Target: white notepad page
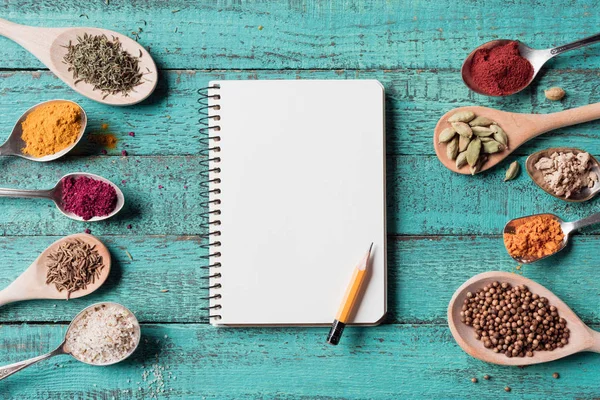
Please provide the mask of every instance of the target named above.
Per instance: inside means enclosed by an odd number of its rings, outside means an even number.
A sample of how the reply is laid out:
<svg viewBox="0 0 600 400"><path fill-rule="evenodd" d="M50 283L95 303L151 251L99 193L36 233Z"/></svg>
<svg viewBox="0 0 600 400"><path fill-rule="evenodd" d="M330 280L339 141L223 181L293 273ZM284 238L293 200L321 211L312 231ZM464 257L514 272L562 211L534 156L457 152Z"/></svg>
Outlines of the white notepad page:
<svg viewBox="0 0 600 400"><path fill-rule="evenodd" d="M211 248L211 253L219 252L220 256L211 257L210 262L221 266L211 269L211 285L218 286L210 290L212 314L221 316L210 319L214 325L316 325L332 323L356 265L374 241L370 274L364 284L364 293L351 323L374 324L381 320L386 312L386 237L384 89L377 80L308 80L248 81L214 81L209 85L221 87L209 90L211 107L210 115L221 117L211 123L220 126L218 145L220 162L210 163L211 168L221 168L210 176L221 180L211 187L221 189L220 193L211 194L211 200L220 199L220 204L212 205L211 210L220 210L219 225L212 228L222 233L210 241L219 241L222 246Z"/></svg>

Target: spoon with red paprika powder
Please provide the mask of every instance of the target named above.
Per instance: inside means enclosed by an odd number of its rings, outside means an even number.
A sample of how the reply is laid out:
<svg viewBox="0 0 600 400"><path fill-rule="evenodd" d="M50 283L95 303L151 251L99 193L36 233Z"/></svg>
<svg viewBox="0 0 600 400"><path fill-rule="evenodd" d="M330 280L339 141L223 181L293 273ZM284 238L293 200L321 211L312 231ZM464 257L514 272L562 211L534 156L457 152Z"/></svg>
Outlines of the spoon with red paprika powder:
<svg viewBox="0 0 600 400"><path fill-rule="evenodd" d="M491 96L508 96L519 92L528 86L534 79L545 63L552 58L567 51L593 44L600 41L600 33L565 45L549 49L534 49L519 41L501 39L488 42L480 46L468 55L463 64L461 70L463 80L470 89L480 94Z"/></svg>
<svg viewBox="0 0 600 400"><path fill-rule="evenodd" d="M58 182L54 188L47 190L27 190L0 188L0 197L35 198L44 198L53 200L60 211L69 218L80 221L99 221L107 219L115 215L124 207L124 195L118 187L108 180L97 175L79 172L66 175Z"/></svg>

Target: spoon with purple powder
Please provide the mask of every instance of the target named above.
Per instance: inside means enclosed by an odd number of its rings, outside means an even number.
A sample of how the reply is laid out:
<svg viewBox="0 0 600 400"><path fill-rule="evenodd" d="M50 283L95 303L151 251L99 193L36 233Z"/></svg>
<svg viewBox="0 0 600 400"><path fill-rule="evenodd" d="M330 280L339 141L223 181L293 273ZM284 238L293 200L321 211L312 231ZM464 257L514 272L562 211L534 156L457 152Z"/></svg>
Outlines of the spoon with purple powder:
<svg viewBox="0 0 600 400"><path fill-rule="evenodd" d="M0 197L37 198L44 198L53 200L58 208L65 216L78 221L99 221L107 219L115 215L124 207L124 196L121 190L109 180L93 174L79 172L64 175L53 189L45 190L27 190L0 188Z"/></svg>

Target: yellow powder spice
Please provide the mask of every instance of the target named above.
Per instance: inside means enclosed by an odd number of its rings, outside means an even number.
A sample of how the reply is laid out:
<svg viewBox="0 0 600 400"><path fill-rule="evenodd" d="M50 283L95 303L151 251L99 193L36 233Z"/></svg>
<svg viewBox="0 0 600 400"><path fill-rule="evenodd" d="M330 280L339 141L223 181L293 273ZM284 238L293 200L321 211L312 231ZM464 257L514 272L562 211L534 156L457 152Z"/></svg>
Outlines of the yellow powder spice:
<svg viewBox="0 0 600 400"><path fill-rule="evenodd" d="M40 106L30 113L22 123L22 139L25 143L25 147L22 149L23 153L37 158L57 153L75 143L81 129L81 119L82 109L75 104L66 102L54 102Z"/></svg>

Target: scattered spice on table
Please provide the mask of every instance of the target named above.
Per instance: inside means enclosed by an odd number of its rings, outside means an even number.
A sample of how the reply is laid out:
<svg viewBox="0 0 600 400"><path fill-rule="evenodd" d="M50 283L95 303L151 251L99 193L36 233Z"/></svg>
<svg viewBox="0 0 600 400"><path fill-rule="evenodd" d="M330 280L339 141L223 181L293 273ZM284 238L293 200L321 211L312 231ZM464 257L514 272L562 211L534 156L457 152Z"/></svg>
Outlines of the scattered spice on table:
<svg viewBox="0 0 600 400"><path fill-rule="evenodd" d="M550 351L563 347L568 344L570 333L566 320L560 316L556 307L549 304L548 299L531 292L525 285L513 286L508 283L495 281L474 292L467 292L460 315L463 323L474 328L475 339L482 341L484 347L494 352L503 354L510 358L515 357L532 357L535 351Z"/></svg>
<svg viewBox="0 0 600 400"><path fill-rule="evenodd" d="M548 189L557 196L561 196L567 198L571 198L574 194L578 194L583 188L591 188L598 182L599 178L597 174L590 170L592 162L590 154L586 152L572 153L574 152L554 152L548 157L542 157L536 162L534 166L537 170L542 172L544 181Z"/></svg>
<svg viewBox="0 0 600 400"><path fill-rule="evenodd" d="M75 44L68 42L67 53L64 57L64 62L69 66L68 70L72 72L75 80L75 85L81 81L93 85L94 89L102 92L105 96L119 94L126 96L137 86L143 83L142 78L143 74L139 71L139 57L133 56L123 49L119 39L114 36L111 41L104 35L92 35L85 33L82 37L78 37Z"/></svg>
<svg viewBox="0 0 600 400"><path fill-rule="evenodd" d="M108 153L106 149L102 149L101 152L101 154L105 155L109 154Z"/></svg>
<svg viewBox="0 0 600 400"><path fill-rule="evenodd" d="M116 147L118 140L114 134L110 133L94 133L87 136L89 141L100 146L111 149L117 148Z"/></svg>
<svg viewBox="0 0 600 400"><path fill-rule="evenodd" d="M133 132L129 132L128 135L132 137L135 137L135 133Z"/></svg>
<svg viewBox="0 0 600 400"><path fill-rule="evenodd" d="M135 317L127 310L120 306L112 304L103 304L90 309L73 322L68 332L65 345L67 350L76 358L82 361L93 364L106 364L121 360L133 351L139 339L136 328Z"/></svg>
<svg viewBox="0 0 600 400"><path fill-rule="evenodd" d="M62 200L64 209L68 212L71 212L86 220L96 217L106 216L113 212L117 204L117 194L115 189L111 184L85 176L77 177L70 176L62 179Z"/></svg>
<svg viewBox="0 0 600 400"><path fill-rule="evenodd" d="M560 375L559 377L559 373L556 372L552 374L552 377L555 379L559 379Z"/></svg>
<svg viewBox="0 0 600 400"><path fill-rule="evenodd" d="M561 100L565 97L566 93L563 88L557 87L552 87L544 91L545 95L545 97L549 100L553 101L557 101Z"/></svg>
<svg viewBox="0 0 600 400"><path fill-rule="evenodd" d="M525 87L531 79L534 71L533 67L529 61L520 55L519 48L519 42L512 41L506 44L499 45L490 49L478 49L473 56L470 68L471 75L475 86L488 95L501 96L511 94Z"/></svg>
<svg viewBox="0 0 600 400"><path fill-rule="evenodd" d="M529 258L537 258L552 254L560 248L563 242L564 236L562 229L560 225L552 215L539 215L528 218L515 228L515 233L504 233L504 242L508 252L512 257Z"/></svg>
<svg viewBox="0 0 600 400"><path fill-rule="evenodd" d="M486 374L487 375L485 375L482 377L486 380L489 380L490 378L490 376Z"/></svg>
<svg viewBox="0 0 600 400"><path fill-rule="evenodd" d="M475 377L474 376L471 380L472 383L477 383L478 381L479 380Z"/></svg>
<svg viewBox="0 0 600 400"><path fill-rule="evenodd" d="M128 156L128 152L126 150L122 150L121 152L122 156Z"/></svg>
<svg viewBox="0 0 600 400"><path fill-rule="evenodd" d="M132 229L132 225L130 224L128 224L127 227L127 229L130 229L128 230Z"/></svg>
<svg viewBox="0 0 600 400"><path fill-rule="evenodd" d="M511 392L511 388L508 386L507 386L503 389L507 392Z"/></svg>
<svg viewBox="0 0 600 400"><path fill-rule="evenodd" d="M89 234L91 234L92 231L88 228L87 227L84 231L84 233Z"/></svg>
<svg viewBox="0 0 600 400"><path fill-rule="evenodd" d="M513 161L515 162L511 163L505 174L504 182L509 181L515 179L518 175L520 170L520 166L518 162L519 161Z"/></svg>
<svg viewBox="0 0 600 400"><path fill-rule="evenodd" d="M21 125L22 129L22 139L26 146L22 149L23 153L37 158L54 154L74 144L78 137L82 127L81 118L82 112L81 108L72 102L62 101L58 101L39 106L29 113Z"/></svg>
<svg viewBox="0 0 600 400"><path fill-rule="evenodd" d="M73 292L86 289L88 285L93 284L99 277L104 266L103 258L96 249L95 245L91 245L79 239L74 239L63 242L54 250L49 253L45 264L47 268L46 280L46 284L54 284L58 292L67 291L67 301Z"/></svg>

